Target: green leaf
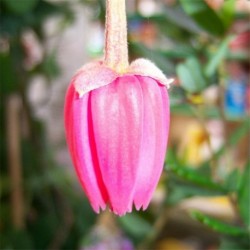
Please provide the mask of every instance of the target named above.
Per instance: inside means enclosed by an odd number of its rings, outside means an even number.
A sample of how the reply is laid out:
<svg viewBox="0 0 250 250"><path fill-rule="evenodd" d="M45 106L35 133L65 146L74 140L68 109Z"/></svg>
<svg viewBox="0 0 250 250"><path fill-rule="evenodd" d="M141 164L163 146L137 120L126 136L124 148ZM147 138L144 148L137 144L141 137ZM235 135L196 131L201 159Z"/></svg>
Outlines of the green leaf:
<svg viewBox="0 0 250 250"><path fill-rule="evenodd" d="M30 11L34 8L38 1L36 0L4 0L4 2L9 10L17 14L23 14Z"/></svg>
<svg viewBox="0 0 250 250"><path fill-rule="evenodd" d="M179 180L174 176L170 174L167 183L167 191L168 193L166 197L166 203L169 205L174 205L183 200L191 197L196 196L208 197L221 195L223 193L220 191L208 189L207 188L195 185L194 184Z"/></svg>
<svg viewBox="0 0 250 250"><path fill-rule="evenodd" d="M222 237L220 244L219 250L245 250L250 248L250 243L248 239L242 239L238 237Z"/></svg>
<svg viewBox="0 0 250 250"><path fill-rule="evenodd" d="M183 45L176 45L174 51L173 49L169 50L166 50L158 51L167 58L172 59L181 59L190 57L194 54L194 50L190 47L187 47Z"/></svg>
<svg viewBox="0 0 250 250"><path fill-rule="evenodd" d="M214 75L215 74L218 67L222 61L226 56L228 52L228 47L230 40L231 42L232 36L228 37L223 41L222 42L217 50L211 55L209 60L205 68L205 75L208 77L210 77Z"/></svg>
<svg viewBox="0 0 250 250"><path fill-rule="evenodd" d="M228 1L224 1L221 9L220 9L218 14L223 22L226 29L230 28L231 23L233 22L236 10L235 7L236 0L226 0Z"/></svg>
<svg viewBox="0 0 250 250"><path fill-rule="evenodd" d="M191 93L195 93L201 91L205 88L207 84L205 79L203 75L201 66L199 62L196 58L192 57L187 59L185 63L182 63L177 66L177 70L178 78L179 76L181 82L181 86L187 91Z"/></svg>
<svg viewBox="0 0 250 250"><path fill-rule="evenodd" d="M235 169L232 171L227 175L223 184L224 187L233 192L234 192L239 189L239 183L241 179L241 175L239 169Z"/></svg>
<svg viewBox="0 0 250 250"><path fill-rule="evenodd" d="M2 172L2 175L0 179L0 197L1 199L3 195L9 194L10 189L11 190L10 186L11 188L11 184L9 176L7 174L3 174Z"/></svg>
<svg viewBox="0 0 250 250"><path fill-rule="evenodd" d="M190 32L199 34L202 31L192 19L186 15L183 11L183 9L178 6L176 7L170 7L172 8L166 7L164 10L164 16L170 21L171 21L178 26Z"/></svg>
<svg viewBox="0 0 250 250"><path fill-rule="evenodd" d="M198 172L198 171L191 169L187 167L179 166L172 164L174 165L166 165L166 169L172 171L175 175L184 180L199 186L204 187L211 189L220 191L223 193L227 193L227 190L224 188L219 184L212 181L209 177L210 176L205 176L199 173Z"/></svg>
<svg viewBox="0 0 250 250"><path fill-rule="evenodd" d="M218 249L223 250L231 250L240 249L239 246L240 245L236 242L227 240L223 240L220 245L220 248Z"/></svg>
<svg viewBox="0 0 250 250"><path fill-rule="evenodd" d="M19 86L18 84L19 82L14 70L13 65L12 58L11 58L9 53L0 53L0 58L1 72L1 91L6 95L17 90Z"/></svg>
<svg viewBox="0 0 250 250"><path fill-rule="evenodd" d="M218 36L222 36L225 32L225 28L222 21L219 17L216 12L215 12L207 5L205 1L182 0L180 0L180 1L180 2L184 10L188 15L192 17L195 22L202 28L208 32L214 35Z"/></svg>
<svg viewBox="0 0 250 250"><path fill-rule="evenodd" d="M119 220L123 228L129 233L135 236L136 237L142 237L149 233L152 229L152 226L144 219L140 216L136 214L126 214L128 215L119 218Z"/></svg>
<svg viewBox="0 0 250 250"><path fill-rule="evenodd" d="M191 73L188 68L184 63L182 63L177 66L177 74L180 79L181 83L181 86L186 90L190 92L196 92L196 88L194 80L192 77Z"/></svg>
<svg viewBox="0 0 250 250"><path fill-rule="evenodd" d="M56 51L53 51L52 53L46 56L44 61L42 63L42 69L45 74L46 75L50 78L52 79L57 77L60 73L60 69L57 60L56 55Z"/></svg>
<svg viewBox="0 0 250 250"><path fill-rule="evenodd" d="M59 220L55 214L49 212L46 214L40 212L38 218L31 224L29 229L30 233L35 245L33 249L46 249L46 248L51 241L53 237L54 236L58 226L62 226L61 221L59 223ZM23 249L32 249L30 248L20 248Z"/></svg>
<svg viewBox="0 0 250 250"><path fill-rule="evenodd" d="M10 229L12 230L5 231L4 234L1 235L1 249L34 249L34 248L31 236L27 230L22 230Z"/></svg>
<svg viewBox="0 0 250 250"><path fill-rule="evenodd" d="M199 221L203 224L207 226L213 230L219 233L232 236L247 236L247 232L243 229L239 227L228 224L223 222L219 220L203 214L200 212L196 211L192 211L190 216Z"/></svg>
<svg viewBox="0 0 250 250"><path fill-rule="evenodd" d="M199 90L203 90L206 86L206 81L204 77L202 69L201 64L196 58L192 57L186 61L186 63L187 65L191 71L191 72L196 83L198 91Z"/></svg>
<svg viewBox="0 0 250 250"><path fill-rule="evenodd" d="M249 160L245 167L240 184L240 186L238 192L238 198L239 208L240 214L244 222L248 227L250 230L250 162Z"/></svg>

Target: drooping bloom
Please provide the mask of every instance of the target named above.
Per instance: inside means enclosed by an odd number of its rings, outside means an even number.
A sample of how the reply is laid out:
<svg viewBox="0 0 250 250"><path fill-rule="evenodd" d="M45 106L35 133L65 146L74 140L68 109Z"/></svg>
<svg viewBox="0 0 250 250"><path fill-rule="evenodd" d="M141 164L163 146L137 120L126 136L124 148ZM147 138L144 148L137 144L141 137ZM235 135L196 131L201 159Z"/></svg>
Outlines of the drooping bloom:
<svg viewBox="0 0 250 250"><path fill-rule="evenodd" d="M112 8L124 8L123 1L109 0L107 4L106 44L104 61L87 64L76 73L71 82L66 95L65 116L66 137L73 163L82 186L93 208L97 212L108 205L115 214L121 215L132 211L133 203L137 209L146 209L158 182L162 171L166 149L169 126L169 101L166 87L170 82L156 66L148 60L140 59L133 62L128 66L127 57L126 45L120 46L126 35L126 26L122 25L119 32L113 30L109 19L111 14L113 22L117 16L116 23L124 23L125 15L112 15ZM113 37L121 34L119 45Z"/></svg>

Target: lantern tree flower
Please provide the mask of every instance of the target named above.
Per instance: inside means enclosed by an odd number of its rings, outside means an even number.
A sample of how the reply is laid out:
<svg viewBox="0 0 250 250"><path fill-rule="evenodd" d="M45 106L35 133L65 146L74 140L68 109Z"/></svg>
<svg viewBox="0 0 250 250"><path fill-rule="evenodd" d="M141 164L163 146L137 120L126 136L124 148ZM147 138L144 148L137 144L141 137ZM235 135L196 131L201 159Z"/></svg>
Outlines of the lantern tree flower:
<svg viewBox="0 0 250 250"><path fill-rule="evenodd" d="M104 210L107 204L115 214L122 216L127 212L131 212L134 204L137 210L147 208L160 177L163 168L168 136L170 119L169 100L167 89L173 79L167 79L161 71L151 61L144 59L137 59L129 65L128 60L127 37L125 6L125 0L106 0L105 56L103 61L89 63L80 68L72 79L66 94L65 111L65 122L66 138L74 166L81 184L87 196L94 211L98 213L100 209Z"/></svg>

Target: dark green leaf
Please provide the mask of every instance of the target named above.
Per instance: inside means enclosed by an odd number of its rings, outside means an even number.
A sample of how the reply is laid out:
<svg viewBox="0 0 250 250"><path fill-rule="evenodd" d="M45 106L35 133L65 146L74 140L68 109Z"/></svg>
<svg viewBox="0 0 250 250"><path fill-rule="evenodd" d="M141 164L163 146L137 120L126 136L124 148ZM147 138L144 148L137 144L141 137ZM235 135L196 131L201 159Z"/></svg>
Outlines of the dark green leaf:
<svg viewBox="0 0 250 250"><path fill-rule="evenodd" d="M207 5L205 1L182 0L180 0L180 1L180 2L185 12L195 20L198 25L208 32L214 35L219 36L223 35L225 31L225 29L223 23L216 13Z"/></svg>
<svg viewBox="0 0 250 250"><path fill-rule="evenodd" d="M119 218L119 220L124 230L133 235L137 237L141 237L146 235L147 234L152 230L152 226L144 219L140 216L136 214L126 214L128 215Z"/></svg>
<svg viewBox="0 0 250 250"><path fill-rule="evenodd" d="M229 190L233 192L237 190L238 190L239 186L239 183L241 179L241 175L239 169L235 169L229 173L226 177L224 182L223 185L224 186Z"/></svg>
<svg viewBox="0 0 250 250"><path fill-rule="evenodd" d="M30 249L34 249L34 248L31 236L28 231L24 230L16 230L12 229L12 230L5 232L4 237L1 236L1 245L3 245L4 245L3 248L1 247L1 249Z"/></svg>
<svg viewBox="0 0 250 250"><path fill-rule="evenodd" d="M178 162L177 158L177 155L175 150L172 149L174 148L169 148L167 151L166 158L165 160L166 164L176 164L177 160Z"/></svg>
<svg viewBox="0 0 250 250"><path fill-rule="evenodd" d="M35 249L44 249L48 246L52 239L56 231L58 226L62 226L57 218L54 213L42 214L40 213L38 218L30 225L29 230L34 241L35 247ZM31 249L29 248L23 248L26 249Z"/></svg>
<svg viewBox="0 0 250 250"><path fill-rule="evenodd" d="M0 179L0 197L2 197L4 195L8 194L10 190L11 184L9 176L6 174L5 176L3 173Z"/></svg>
<svg viewBox="0 0 250 250"><path fill-rule="evenodd" d="M230 40L231 42L232 36L228 37L223 41L222 42L216 51L211 55L209 60L205 68L205 73L207 77L210 77L214 75L218 69L218 67L222 61L226 56L228 52L228 47Z"/></svg>
<svg viewBox="0 0 250 250"><path fill-rule="evenodd" d="M17 14L23 14L30 11L34 8L38 1L36 0L4 0L4 2L9 10Z"/></svg>
<svg viewBox="0 0 250 250"><path fill-rule="evenodd" d="M196 58L191 57L184 63L179 64L177 67L177 71L178 77L179 77L181 82L181 86L187 91L191 93L195 93L200 91L204 89L205 88L207 84L205 79L203 75L201 66L199 62Z"/></svg>
<svg viewBox="0 0 250 250"><path fill-rule="evenodd" d="M222 237L222 239L220 245L219 250L245 250L250 248L250 244L249 240L246 239L248 238L243 239L238 237Z"/></svg>
<svg viewBox="0 0 250 250"><path fill-rule="evenodd" d="M217 190L223 192L227 193L227 190L223 188L220 184L214 182L208 177L210 176L205 176L199 173L196 170L188 168L188 167L179 166L172 164L174 165L169 164L171 165L166 165L166 168L167 170L172 172L177 176L183 179L184 180L199 186L205 187L209 189Z"/></svg>
<svg viewBox="0 0 250 250"><path fill-rule="evenodd" d="M45 74L46 75L50 78L54 78L58 76L60 72L60 70L59 66L57 62L56 55L56 50L46 57L42 64L42 69Z"/></svg>
<svg viewBox="0 0 250 250"><path fill-rule="evenodd" d="M228 224L223 222L219 220L203 214L202 213L197 211L193 211L192 213L191 211L191 216L195 219L199 221L213 230L219 233L226 234L224 235L239 236L247 236L247 232L243 229L239 227Z"/></svg>
<svg viewBox="0 0 250 250"><path fill-rule="evenodd" d="M248 227L250 230L250 160L245 167L240 184L238 192L238 196L239 208L240 214L244 222Z"/></svg>
<svg viewBox="0 0 250 250"><path fill-rule="evenodd" d="M166 197L166 203L169 205L174 205L183 200L194 196L210 197L215 196L221 195L223 193L220 191L208 189L204 187L198 186L188 182L183 181L178 179L174 176L170 174L167 183L167 191L168 193Z"/></svg>
<svg viewBox="0 0 250 250"><path fill-rule="evenodd" d="M18 88L18 82L19 82L14 70L12 63L12 61L9 53L2 53L0 54L0 58L1 76L1 91L6 95L17 90Z"/></svg>

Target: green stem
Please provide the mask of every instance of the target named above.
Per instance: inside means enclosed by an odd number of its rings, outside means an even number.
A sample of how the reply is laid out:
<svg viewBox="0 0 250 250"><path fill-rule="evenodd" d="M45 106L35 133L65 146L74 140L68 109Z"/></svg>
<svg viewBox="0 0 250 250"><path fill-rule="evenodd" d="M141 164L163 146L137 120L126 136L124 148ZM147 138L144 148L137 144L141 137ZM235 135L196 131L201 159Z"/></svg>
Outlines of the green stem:
<svg viewBox="0 0 250 250"><path fill-rule="evenodd" d="M116 72L121 73L125 72L129 65L128 60L128 56L127 33L127 28L126 11L125 0L106 0L106 14L105 37L105 41L104 64L109 67L115 70Z"/></svg>

